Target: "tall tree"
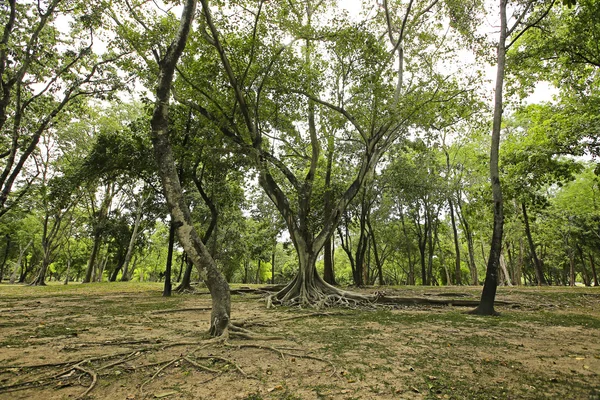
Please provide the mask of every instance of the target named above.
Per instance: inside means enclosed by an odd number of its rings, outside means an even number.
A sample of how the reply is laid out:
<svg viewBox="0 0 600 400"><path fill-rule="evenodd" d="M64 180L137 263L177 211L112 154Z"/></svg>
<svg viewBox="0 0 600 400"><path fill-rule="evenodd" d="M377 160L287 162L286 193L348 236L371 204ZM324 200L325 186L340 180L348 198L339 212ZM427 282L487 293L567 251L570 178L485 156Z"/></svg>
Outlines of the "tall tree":
<svg viewBox="0 0 600 400"><path fill-rule="evenodd" d="M69 1L59 0L19 3L13 0L0 3L1 17L0 66L0 216L4 215L27 191L37 174L28 172L26 167L41 138L52 126L64 111L75 106L80 99L94 95L103 96L112 92L119 84L113 64L121 55L110 52L100 55L93 52L94 38L102 28L102 9L99 3L82 4L75 8ZM79 23L69 25L68 29L58 29L62 18L67 14ZM16 186L16 195L11 196Z"/></svg>
<svg viewBox="0 0 600 400"><path fill-rule="evenodd" d="M196 0L187 0L182 11L179 27L175 36L164 55L159 61L159 74L156 92L156 100L151 122L152 130L152 141L165 196L169 206L172 222L176 228L179 240L188 255L201 272L211 293L212 305L210 335L215 336L221 336L228 327L231 313L229 286L217 267L207 248L202 242L193 225L190 212L184 198L176 168L169 137L169 103L173 79L178 60L183 52L191 29L196 6Z"/></svg>
<svg viewBox="0 0 600 400"><path fill-rule="evenodd" d="M500 139L502 124L504 82L506 67L506 54L509 48L528 30L546 16L554 4L554 0L547 4L530 1L523 3L515 3L514 24L508 27L507 12L508 0L500 0L499 4L500 28L496 60L497 64L494 103L490 157L490 176L492 191L494 219L490 249L486 271L486 276L479 306L472 313L480 315L495 315L494 304L498 281L498 272L502 247L504 216L502 192L499 170L499 159Z"/></svg>

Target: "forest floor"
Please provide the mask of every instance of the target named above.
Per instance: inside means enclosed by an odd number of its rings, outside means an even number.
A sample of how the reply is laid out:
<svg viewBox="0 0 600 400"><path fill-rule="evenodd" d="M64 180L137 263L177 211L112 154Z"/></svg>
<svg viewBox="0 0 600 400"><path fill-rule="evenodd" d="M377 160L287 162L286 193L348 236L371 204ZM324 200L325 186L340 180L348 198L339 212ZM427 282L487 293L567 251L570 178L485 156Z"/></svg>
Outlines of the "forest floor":
<svg viewBox="0 0 600 400"><path fill-rule="evenodd" d="M260 336L251 339L232 336L226 341L207 341L211 298L206 294L188 294L162 298L160 284L132 283L100 284L36 287L0 285L0 399L202 399L600 399L600 290L596 288L499 288L497 299L513 303L497 307L500 317L479 317L466 314L469 308L449 306L415 306L354 310L336 309L320 310L277 307L267 309L264 298L257 294L233 295L232 318ZM479 299L480 287L401 287L386 289L386 294L430 298Z"/></svg>

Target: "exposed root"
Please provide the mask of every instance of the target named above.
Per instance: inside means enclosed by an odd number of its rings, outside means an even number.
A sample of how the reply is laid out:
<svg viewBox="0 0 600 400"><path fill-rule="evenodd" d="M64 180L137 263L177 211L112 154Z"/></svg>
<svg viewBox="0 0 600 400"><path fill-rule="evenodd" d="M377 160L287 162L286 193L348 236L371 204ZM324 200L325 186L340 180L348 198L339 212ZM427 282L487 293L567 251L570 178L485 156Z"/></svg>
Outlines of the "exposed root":
<svg viewBox="0 0 600 400"><path fill-rule="evenodd" d="M447 299L412 297L401 297L387 296L384 291L368 295L342 290L325 282L316 274L312 282L303 281L299 275L278 293L270 295L267 299L267 309L274 305L309 307L320 309L331 307L340 307L354 309L371 309L381 306L393 307L398 306L430 305L441 306L454 306L475 307L479 305L479 301L453 298ZM512 303L498 300L494 303L500 305L512 305Z"/></svg>
<svg viewBox="0 0 600 400"><path fill-rule="evenodd" d="M205 371L217 374L220 374L221 372L222 371L215 370L197 363L189 358L189 356L186 356L182 359L186 361L197 368L201 369Z"/></svg>
<svg viewBox="0 0 600 400"><path fill-rule="evenodd" d="M218 356L214 356L210 355L212 356L194 356L198 359L218 360L223 362L234 367L238 373L247 378L248 376L242 369L238 364L233 361L223 357Z"/></svg>
<svg viewBox="0 0 600 400"><path fill-rule="evenodd" d="M245 348L254 348L264 350L268 350L276 353L285 361L285 356L297 358L302 358L311 360L318 361L329 364L332 368L332 373L330 376L334 376L337 370L333 362L319 357L303 354L291 353L283 349L277 348L272 346L268 346L256 344L230 344L226 343L226 346L233 347L240 349Z"/></svg>
<svg viewBox="0 0 600 400"><path fill-rule="evenodd" d="M257 334L253 332L235 325L230 323L228 328L230 333L230 337L236 337L245 339L250 340L282 340L286 338L279 336L269 336Z"/></svg>
<svg viewBox="0 0 600 400"><path fill-rule="evenodd" d="M96 372L87 369L80 366L81 363L74 366L73 369L78 370L86 374L90 375L92 381L88 388L87 388L85 392L78 396L79 399L83 398L89 394L93 389L95 386L97 382L97 376Z"/></svg>
<svg viewBox="0 0 600 400"><path fill-rule="evenodd" d="M140 397L143 398L144 396L143 390L144 386L152 381L163 371L168 367L176 362L180 360L180 358L178 357L166 362L167 363L160 368L159 368L151 378L143 382L140 387Z"/></svg>
<svg viewBox="0 0 600 400"><path fill-rule="evenodd" d="M147 314L151 315L166 314L182 312L197 311L211 311L213 307L191 307L193 308L172 309L159 310L148 312Z"/></svg>

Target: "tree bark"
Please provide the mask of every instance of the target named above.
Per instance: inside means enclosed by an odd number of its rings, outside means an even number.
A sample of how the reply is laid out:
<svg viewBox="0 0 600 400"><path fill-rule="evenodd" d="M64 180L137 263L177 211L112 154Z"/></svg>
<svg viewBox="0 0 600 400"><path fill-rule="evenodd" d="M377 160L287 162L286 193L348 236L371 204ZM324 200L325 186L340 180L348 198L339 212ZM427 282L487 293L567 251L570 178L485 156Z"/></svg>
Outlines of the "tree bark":
<svg viewBox="0 0 600 400"><path fill-rule="evenodd" d="M452 230L453 230L453 234L455 253L455 264L454 279L456 285L462 285L461 268L461 264L460 245L457 227L455 218L453 202L451 198L448 198L448 202L450 210Z"/></svg>
<svg viewBox="0 0 600 400"><path fill-rule="evenodd" d="M91 254L89 258L85 277L82 283L88 283L92 282L92 273L93 275L97 255L100 248L104 228L103 226L107 217L114 193L113 192L113 184L106 185L106 192L100 208L98 218L96 222L96 226L94 228L94 240Z"/></svg>
<svg viewBox="0 0 600 400"><path fill-rule="evenodd" d="M334 150L333 141L333 137L328 137L328 145L327 160L325 182L324 208L325 212L325 218L329 218L332 206L331 195L332 188L331 187L331 175ZM333 265L332 242L332 235L326 239L324 247L324 275L323 277L326 282L332 285L336 285L335 273Z"/></svg>
<svg viewBox="0 0 600 400"><path fill-rule="evenodd" d="M129 268L129 264L131 260L133 253L139 230L139 228L143 214L143 207L144 201L143 196L144 195L140 194L140 198L138 202L135 219L132 232L127 250L123 264L123 273L120 281L128 281L130 273Z"/></svg>
<svg viewBox="0 0 600 400"><path fill-rule="evenodd" d="M506 10L507 0L500 0L500 36L497 49L497 68L492 136L490 156L490 175L493 199L493 229L490 250L486 272L486 277L479 306L472 313L480 315L495 315L494 303L498 282L498 269L502 247L503 227L504 218L502 193L499 172L499 152L503 104L503 83L505 71L507 28Z"/></svg>
<svg viewBox="0 0 600 400"><path fill-rule="evenodd" d="M271 263L272 269L271 273L272 272L271 284L274 284L275 282L275 249L274 249L272 254L272 258Z"/></svg>
<svg viewBox="0 0 600 400"><path fill-rule="evenodd" d="M525 203L521 201L521 206L524 220L525 230L528 243L530 249L530 253L533 260L534 267L536 278L538 285L548 285L544 275L540 260L539 260L532 237L530 227L529 220L527 212Z"/></svg>
<svg viewBox="0 0 600 400"><path fill-rule="evenodd" d="M175 227L173 223L170 223L169 235L167 260L165 272L165 280L163 294L164 297L170 297L172 290L171 275L173 255L175 234Z"/></svg>
<svg viewBox="0 0 600 400"><path fill-rule="evenodd" d="M415 285L415 275L414 264L412 258L412 247L410 243L405 223L404 214L400 208L400 215L403 233L405 238L406 244L406 248L408 259L409 269L408 274L407 285Z"/></svg>
<svg viewBox="0 0 600 400"><path fill-rule="evenodd" d="M470 284L474 286L479 285L478 273L477 268L475 261L474 250L474 243L473 234L470 228L470 225L467 220L462 210L462 205L459 197L458 203L459 219L463 227L467 241L468 257L468 264L471 277Z"/></svg>
<svg viewBox="0 0 600 400"><path fill-rule="evenodd" d="M3 260L1 265L0 266L0 283L1 283L3 279L5 266L7 261L10 250L11 242L10 234L6 234L6 245Z"/></svg>
<svg viewBox="0 0 600 400"><path fill-rule="evenodd" d="M511 283L511 278L506 265L505 259L502 253L501 252L499 263L505 279L505 285L508 286L513 286L512 281Z"/></svg>
<svg viewBox="0 0 600 400"><path fill-rule="evenodd" d="M599 286L598 278L596 269L595 265L595 261L593 256L592 253L589 253L589 257L590 263L591 268L594 282L594 286L597 287Z"/></svg>
<svg viewBox="0 0 600 400"><path fill-rule="evenodd" d="M219 271L215 262L194 228L189 208L185 201L176 168L169 138L169 99L176 65L184 49L191 27L196 5L196 0L186 0L183 10L178 31L174 39L160 63L160 71L156 94L156 101L151 121L152 133L152 141L164 192L173 222L181 244L194 264L199 268L200 275L205 281L212 296L212 305L210 335L215 336L221 336L228 327L231 316L231 304L229 286L223 276Z"/></svg>

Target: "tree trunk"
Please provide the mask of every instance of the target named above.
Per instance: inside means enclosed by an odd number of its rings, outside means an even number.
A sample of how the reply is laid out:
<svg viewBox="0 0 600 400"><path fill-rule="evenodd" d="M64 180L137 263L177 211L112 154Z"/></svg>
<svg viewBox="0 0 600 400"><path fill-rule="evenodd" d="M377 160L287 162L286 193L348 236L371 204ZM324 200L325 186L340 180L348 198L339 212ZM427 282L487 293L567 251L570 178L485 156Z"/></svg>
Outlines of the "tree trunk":
<svg viewBox="0 0 600 400"><path fill-rule="evenodd" d="M82 283L89 283L93 281L93 276L96 258L99 251L100 246L101 242L101 237L100 233L94 234L94 240L93 244L92 251L89 258L85 277Z"/></svg>
<svg viewBox="0 0 600 400"><path fill-rule="evenodd" d="M120 281L127 281L129 274L129 264L131 260L136 240L138 235L139 227L140 226L143 213L143 200L144 199L140 198L140 203L137 210L132 232L123 265L123 273ZM168 239L171 240L171 235Z"/></svg>
<svg viewBox="0 0 600 400"><path fill-rule="evenodd" d="M381 286L385 285L385 281L383 275L383 261L380 257L379 251L376 240L374 230L371 224L370 217L367 220L367 225L371 240L373 252L377 269L379 284Z"/></svg>
<svg viewBox="0 0 600 400"><path fill-rule="evenodd" d="M491 150L490 155L490 176L493 199L493 230L489 256L486 271L486 277L479 306L472 312L479 315L495 315L494 304L498 281L498 269L502 248L503 226L504 219L503 210L503 203L498 164L503 104L503 84L505 69L507 29L506 4L508 0L500 0L500 37L497 50L497 57L498 61L495 94Z"/></svg>
<svg viewBox="0 0 600 400"><path fill-rule="evenodd" d="M151 121L152 133L152 142L165 196L168 204L172 222L175 226L179 241L194 264L199 269L200 275L205 281L211 294L212 305L210 335L215 336L221 336L228 327L231 316L231 305L229 285L219 271L215 262L194 228L189 208L185 200L178 176L169 137L169 99L171 92L171 87L176 65L184 49L192 24L196 4L195 0L187 0L183 9L179 29L160 64L160 70L159 79L156 91L156 101Z"/></svg>
<svg viewBox="0 0 600 400"><path fill-rule="evenodd" d="M100 264L99 266L97 278L97 282L102 282L104 270L105 270L107 264L110 257L109 251L111 246L107 246L105 256L103 260Z"/></svg>
<svg viewBox="0 0 600 400"><path fill-rule="evenodd" d="M46 278L46 274L49 266L51 262L49 249L45 249L44 252L44 256L40 270L37 276L33 282L32 281L31 285L40 286L46 286L45 280Z"/></svg>
<svg viewBox="0 0 600 400"><path fill-rule="evenodd" d="M24 248L20 245L19 246L19 256L10 276L9 281L10 284L14 284L16 280L19 270L22 266L22 263L25 253L29 247L33 242L33 238Z"/></svg>
<svg viewBox="0 0 600 400"><path fill-rule="evenodd" d="M473 234L470 228L470 225L467 220L462 210L462 205L459 197L458 202L459 220L461 221L465 234L467 240L468 256L468 264L471 277L470 284L475 286L479 285L477 266L476 267L474 252L474 243Z"/></svg>
<svg viewBox="0 0 600 400"><path fill-rule="evenodd" d="M533 263L536 278L538 285L547 285L547 282L543 273L542 267L535 248L532 237L529 222L528 216L525 203L521 201L521 205L524 221L526 235L530 250L531 256L534 262Z"/></svg>
<svg viewBox="0 0 600 400"><path fill-rule="evenodd" d="M500 261L499 259L501 269L503 273L506 286L513 286L506 264L505 259L502 253L500 255Z"/></svg>
<svg viewBox="0 0 600 400"><path fill-rule="evenodd" d="M574 259L573 252L572 250L568 250L569 256L570 276L570 286L574 287L575 285L576 274L575 271L575 263Z"/></svg>
<svg viewBox="0 0 600 400"><path fill-rule="evenodd" d="M272 273L271 284L274 284L275 282L275 249L274 249L272 254L272 258L271 262L272 266Z"/></svg>
<svg viewBox="0 0 600 400"><path fill-rule="evenodd" d="M448 202L450 210L452 230L453 234L455 253L455 266L454 277L456 285L462 285L461 270L461 264L460 245L457 227L454 212L454 207L452 199L448 197Z"/></svg>
<svg viewBox="0 0 600 400"><path fill-rule="evenodd" d="M177 282L181 282L182 279L185 262L184 261L184 254L182 254L180 264L178 273Z"/></svg>
<svg viewBox="0 0 600 400"><path fill-rule="evenodd" d="M85 277L82 283L88 283L92 282L92 273L93 275L97 255L100 248L104 228L103 226L107 217L114 193L113 192L113 185L106 185L106 192L100 208L99 213L94 230L94 241L87 267Z"/></svg>
<svg viewBox="0 0 600 400"><path fill-rule="evenodd" d="M0 265L0 283L1 283L3 279L5 266L7 261L10 250L11 243L11 239L9 234L6 234L6 245L3 260L1 264Z"/></svg>
<svg viewBox="0 0 600 400"><path fill-rule="evenodd" d="M315 268L318 252L313 249L313 243L302 241L297 241L296 246L299 262L299 270L297 275L286 287L269 299L284 305L327 306L338 305L340 301L355 300L360 301L364 301L368 298L362 295L341 290L325 282L318 274Z"/></svg>
<svg viewBox="0 0 600 400"><path fill-rule="evenodd" d="M451 275L447 266L446 263L444 252L441 246L437 229L436 228L435 241L437 246L440 252L440 260L445 273L446 279L446 285L449 285L448 286L452 285Z"/></svg>
<svg viewBox="0 0 600 400"><path fill-rule="evenodd" d="M326 171L325 182L324 209L326 214L324 218L328 218L331 211L331 181L332 163L334 150L333 136L328 139L328 147ZM336 285L335 274L333 265L332 244L332 235L327 238L324 247L324 274L323 279L328 283L332 285Z"/></svg>
<svg viewBox="0 0 600 400"><path fill-rule="evenodd" d="M170 223L168 249L167 259L165 273L165 280L163 294L164 297L168 297L171 296L172 289L171 276L173 253L174 246L175 228L173 223Z"/></svg>
<svg viewBox="0 0 600 400"><path fill-rule="evenodd" d="M259 257L257 267L257 271L256 276L255 283L259 284L260 282L260 276L261 264L261 260Z"/></svg>
<svg viewBox="0 0 600 400"><path fill-rule="evenodd" d="M596 269L595 265L595 261L593 256L592 253L589 253L589 257L590 263L591 268L594 282L594 286L597 287L599 286L598 278Z"/></svg>
<svg viewBox="0 0 600 400"><path fill-rule="evenodd" d="M65 279L63 284L66 285L69 283L69 278L71 263L71 259L69 258L67 258L67 267L66 272Z"/></svg>
<svg viewBox="0 0 600 400"><path fill-rule="evenodd" d="M412 247L410 244L409 238L408 236L404 218L404 213L400 209L400 213L402 228L406 243L406 248L408 259L408 268L409 266L408 274L408 278L407 285L415 285L415 277L414 264L412 258Z"/></svg>

